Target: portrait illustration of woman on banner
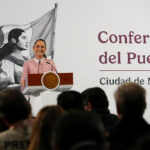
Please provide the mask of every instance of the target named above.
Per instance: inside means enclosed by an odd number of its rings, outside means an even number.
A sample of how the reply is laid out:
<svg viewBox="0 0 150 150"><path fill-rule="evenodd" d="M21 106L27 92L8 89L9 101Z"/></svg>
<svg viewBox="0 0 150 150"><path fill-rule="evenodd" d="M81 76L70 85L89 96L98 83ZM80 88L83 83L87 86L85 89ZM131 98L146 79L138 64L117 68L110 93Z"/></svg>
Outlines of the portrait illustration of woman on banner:
<svg viewBox="0 0 150 150"><path fill-rule="evenodd" d="M46 52L46 56L52 58L53 60L54 54L54 44L55 30L56 14L57 6L55 6L55 8L51 10L46 13L41 17L29 23L22 25L4 25L0 26L0 90L1 90L7 87L20 87L20 79L22 75L23 67L23 65L25 61L34 57L33 46L34 46L34 42L38 39L44 39L46 43L48 51Z"/></svg>
<svg viewBox="0 0 150 150"><path fill-rule="evenodd" d="M16 29L12 29L8 34L8 43L7 43L0 48L0 90L1 90L7 87L20 87L20 79L22 74L23 66L24 62L29 59L28 58L22 55L22 51L24 51L28 49L29 44L27 36L24 30L23 29L15 28Z"/></svg>

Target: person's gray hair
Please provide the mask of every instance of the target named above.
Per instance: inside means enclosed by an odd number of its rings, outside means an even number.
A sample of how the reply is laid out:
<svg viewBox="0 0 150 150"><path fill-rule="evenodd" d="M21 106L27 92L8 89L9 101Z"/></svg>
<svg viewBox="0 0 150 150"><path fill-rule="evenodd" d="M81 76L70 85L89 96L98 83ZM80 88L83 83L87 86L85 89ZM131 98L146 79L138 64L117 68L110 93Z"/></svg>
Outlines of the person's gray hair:
<svg viewBox="0 0 150 150"><path fill-rule="evenodd" d="M140 85L136 83L132 82L128 82L123 84L118 87L115 93L115 98L118 111L121 115L126 116L124 115L133 116L142 116L146 107L146 92L144 88Z"/></svg>

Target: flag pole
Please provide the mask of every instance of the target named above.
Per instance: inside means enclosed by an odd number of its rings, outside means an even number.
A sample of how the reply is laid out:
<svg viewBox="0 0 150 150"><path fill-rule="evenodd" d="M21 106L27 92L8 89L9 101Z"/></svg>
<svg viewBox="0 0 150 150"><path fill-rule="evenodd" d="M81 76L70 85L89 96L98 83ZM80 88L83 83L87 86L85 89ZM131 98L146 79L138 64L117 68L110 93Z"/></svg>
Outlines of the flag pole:
<svg viewBox="0 0 150 150"><path fill-rule="evenodd" d="M57 15L58 3L55 3L55 11L54 20L54 24L53 37L53 48L51 56L52 61L54 59L54 55L55 43L54 45L55 41L55 37L56 31L55 33L56 27L56 21Z"/></svg>

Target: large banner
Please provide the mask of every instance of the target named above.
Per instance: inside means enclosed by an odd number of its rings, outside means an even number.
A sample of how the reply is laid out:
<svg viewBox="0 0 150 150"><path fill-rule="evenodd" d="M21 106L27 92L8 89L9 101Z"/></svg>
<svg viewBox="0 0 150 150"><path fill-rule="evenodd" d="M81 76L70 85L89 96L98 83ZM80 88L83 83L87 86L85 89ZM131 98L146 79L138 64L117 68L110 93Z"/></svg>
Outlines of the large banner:
<svg viewBox="0 0 150 150"><path fill-rule="evenodd" d="M147 91L147 107L144 116L150 123L150 101L149 103L150 95L150 53L150 1L148 0L64 0L66 1L56 0L51 1L47 0L37 0L35 5L35 1L25 0L15 2L7 0L5 0L0 11L1 25L6 24L11 24L11 22L23 23L36 16L40 16L42 13L47 11L55 2L59 4L59 8L57 12L57 23L55 45L55 62L58 72L73 72L74 82L72 90L82 91L88 88L97 86L103 88L107 95L109 100L109 108L112 113L116 113L116 107L114 97L114 93L117 87L122 83L132 81L141 84ZM20 29L30 28L26 33L30 41L32 39L31 35L38 21L36 22L32 22L32 28L29 24L25 27ZM24 57L31 57L32 53L32 46L28 45L28 50L21 51ZM7 43L8 37L0 36L0 45L2 47ZM39 26L49 26L42 21L42 23L37 26L37 30L40 30ZM4 13L8 6L7 2L14 7L9 7L9 13ZM44 33L49 35L46 30L41 30L40 33ZM4 32L5 28L1 28L0 35ZM4 77L5 75L2 70L8 70L0 67ZM9 64L7 68L11 69L12 68ZM54 15L50 15L52 19ZM50 55L52 51L50 49L50 54L46 55ZM48 13L54 12L52 10ZM46 94L44 98L48 97ZM48 103L49 99L45 104ZM10 18L10 13L12 14Z"/></svg>
<svg viewBox="0 0 150 150"><path fill-rule="evenodd" d="M57 4L56 7L48 12L44 15L38 19L30 23L23 25L2 25L0 28L0 89L3 89L7 87L19 87L20 82L20 78L22 74L23 65L25 61L33 57L34 56L33 49L34 42L38 39L42 39L46 41L47 51L46 50L46 55L47 57L51 56L52 60L54 56L54 35L56 18L56 14Z"/></svg>

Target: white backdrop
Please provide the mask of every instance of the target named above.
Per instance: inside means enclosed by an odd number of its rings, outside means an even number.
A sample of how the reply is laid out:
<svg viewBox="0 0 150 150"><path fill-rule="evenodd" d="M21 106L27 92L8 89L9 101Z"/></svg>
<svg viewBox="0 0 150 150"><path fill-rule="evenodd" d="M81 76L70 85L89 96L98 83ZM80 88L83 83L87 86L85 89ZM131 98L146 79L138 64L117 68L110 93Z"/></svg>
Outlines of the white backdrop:
<svg viewBox="0 0 150 150"><path fill-rule="evenodd" d="M89 87L99 86L103 88L107 94L109 99L110 105L110 109L114 114L116 111L113 94L115 89L116 89L117 85L110 86L106 85L101 85L99 81L101 77L115 78L120 77L125 79L129 77L133 80L139 77L145 81L144 87L147 89L147 100L148 104L147 109L145 115L146 120L150 123L150 101L149 103L150 96L149 85L147 83L147 79L149 76L149 71L116 72L114 71L111 72L99 71L104 69L113 70L123 69L128 70L142 70L140 69L149 70L149 63L143 64L138 64L137 60L132 61L132 64L127 64L127 60L126 55L127 52L134 52L141 55L150 55L150 39L147 39L147 44L113 44L109 42L105 44L100 43L98 40L98 33L101 31L106 31L110 34L124 34L128 35L129 31L134 31L135 34L150 34L150 0L112 0L114 1L106 0L12 0L14 1L6 0L0 0L1 9L0 10L0 25L11 24L25 24L35 20L54 7L54 3L57 2L58 4L58 8L56 28L55 51L55 61L57 68L58 72L74 72L74 84L73 89L75 90L82 91ZM122 64L101 64L98 57L106 51L110 54L115 54L119 51L121 52L121 56Z"/></svg>

